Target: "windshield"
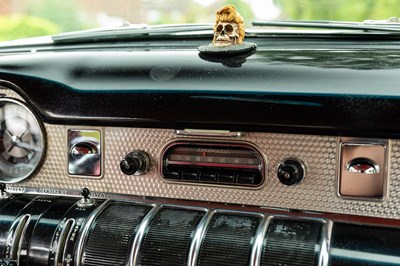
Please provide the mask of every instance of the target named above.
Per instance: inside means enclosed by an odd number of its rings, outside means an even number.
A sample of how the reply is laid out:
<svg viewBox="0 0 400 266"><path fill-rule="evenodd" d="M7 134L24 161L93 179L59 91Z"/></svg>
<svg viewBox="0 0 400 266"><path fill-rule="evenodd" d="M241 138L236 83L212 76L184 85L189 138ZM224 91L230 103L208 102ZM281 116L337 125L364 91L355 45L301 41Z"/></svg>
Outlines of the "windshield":
<svg viewBox="0 0 400 266"><path fill-rule="evenodd" d="M67 32L103 27L116 27L129 24L134 24L138 26L149 25L193 23L213 23L215 19L215 12L221 5L233 4L245 19L245 24L247 28L251 27L251 21L281 20L324 20L347 21L385 20L390 17L399 16L400 12L400 6L398 0L297 0L234 0L230 1L208 0L118 0L1 0L0 7L0 41L13 40L22 38L57 34Z"/></svg>

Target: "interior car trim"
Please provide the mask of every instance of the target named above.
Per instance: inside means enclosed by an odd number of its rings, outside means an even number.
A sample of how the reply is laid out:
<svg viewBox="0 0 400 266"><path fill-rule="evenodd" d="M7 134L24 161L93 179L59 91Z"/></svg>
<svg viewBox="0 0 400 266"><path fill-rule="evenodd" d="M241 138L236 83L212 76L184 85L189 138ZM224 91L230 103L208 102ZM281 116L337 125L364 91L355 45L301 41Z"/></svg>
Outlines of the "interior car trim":
<svg viewBox="0 0 400 266"><path fill-rule="evenodd" d="M264 215L256 232L256 237L254 238L254 242L253 247L251 252L249 266L259 266L261 263L261 257L262 255L264 242L267 230L273 218L273 215Z"/></svg>
<svg viewBox="0 0 400 266"><path fill-rule="evenodd" d="M242 132L235 132L227 130L212 130L192 129L186 129L180 130L178 129L174 132L178 135L183 136L200 137L204 136L209 137L240 137L244 135L246 133Z"/></svg>
<svg viewBox="0 0 400 266"><path fill-rule="evenodd" d="M206 231L206 229L215 214L215 211L214 211L207 209L205 214L195 229L189 250L188 256L189 256L188 262L188 266L196 266L200 248L203 239Z"/></svg>
<svg viewBox="0 0 400 266"><path fill-rule="evenodd" d="M29 223L31 218L31 214L25 214L19 219L18 224L12 236L12 241L10 251L10 257L8 257L12 260L16 260L19 255L20 251L21 239L24 234L26 230L26 227Z"/></svg>
<svg viewBox="0 0 400 266"><path fill-rule="evenodd" d="M78 231L78 242L76 243L78 247L87 245L86 235L89 227L93 227L96 219L106 208L112 202L117 206L124 204L131 206L151 207L151 209L141 221L135 231L135 237L132 241L132 247L129 253L129 265L138 265L138 258L142 253L143 241L148 232L154 217L164 209L176 210L199 211L206 213L192 230L190 241L190 247L186 255L189 266L193 266L197 265L198 257L197 255L204 240L206 235L210 238L215 236L209 234L208 227L216 214L238 217L258 217L257 227L252 235L248 261L249 265L256 266L261 265L265 265L265 261L260 262L261 256L265 256L265 250L259 248L264 248L265 242L271 232L268 231L272 221L276 221L275 226L285 221L292 221L297 226L305 225L309 223L320 224L320 232L318 238L315 238L316 242L304 242L312 245L307 248L308 252L314 251L316 265L321 266L328 266L333 256L340 256L341 250L331 251L331 244L333 223L338 224L342 223L340 219L330 214L317 214L322 217L317 217L316 214L310 214L293 212L281 213L274 213L273 210L249 206L249 210L235 210L235 205L222 205L206 203L186 201L181 201L174 203L169 203L167 199L149 199L123 195L110 195L110 199L90 210L90 214L84 222L84 227ZM67 195L60 197L55 196L51 197L42 194L34 198L27 206L32 205L33 202L51 199L55 204L50 208L41 208L42 214L39 216L44 217L52 213L51 208L57 208L62 201L74 203L74 207L80 199L75 193L73 198ZM378 225L382 228L387 228L389 219L381 219L379 223L370 228L368 232L379 234L379 228L375 226ZM346 216L346 222L354 226L368 225L368 223L352 220L352 216ZM83 257L82 248L76 248L75 253L80 260L75 262L75 265L81 265ZM357 254L351 248L343 253L345 257L350 253L359 256L363 254L362 248ZM297 232L295 228L291 229L286 232L286 241L291 240L290 235ZM58 252L64 250L62 240L56 242ZM390 241L385 245L386 250L396 248L392 246ZM302 237L292 240L298 243L303 243ZM28 251L31 260L38 255ZM64 232L71 231L72 227L64 226ZM399 221L397 220L397 225L392 229L397 230L400 226ZM384 252L380 255L387 257L389 253ZM41 217L36 223L43 223L44 220L40 221ZM28 222L30 227L35 224L31 222ZM27 237L27 239L31 237L26 231ZM275 235L275 239L279 241L279 237ZM285 232L283 227L278 230ZM62 217L72 217L66 214ZM236 208L243 208L243 206L236 206ZM74 223L73 219L68 221ZM65 223L60 220L60 224ZM61 233L61 235L70 235ZM313 246L312 250L308 248ZM72 209L67 210L69 213ZM7 204L7 200L3 204ZM54 242L50 241L49 244Z"/></svg>
<svg viewBox="0 0 400 266"><path fill-rule="evenodd" d="M66 253L66 242L72 231L75 224L75 219L71 218L67 220L66 220L60 234L58 241L57 240L58 245L55 253L54 260L55 264L58 265L62 265L64 258L63 258Z"/></svg>
<svg viewBox="0 0 400 266"><path fill-rule="evenodd" d="M129 265L132 266L137 266L139 263L139 252L145 235L151 221L155 216L158 212L162 208L160 204L153 204L151 210L144 216L142 220L137 227L135 231L136 231L133 242L129 258Z"/></svg>
<svg viewBox="0 0 400 266"><path fill-rule="evenodd" d="M107 199L109 200L104 201L101 205L94 209L89 215L86 220L86 222L79 235L78 234L78 238L75 252L77 260L75 261L76 265L76 266L80 266L82 262L80 261L83 257L83 253L84 245L87 240L88 236L88 233L93 222L101 212L102 211L106 208L111 201L111 200Z"/></svg>
<svg viewBox="0 0 400 266"><path fill-rule="evenodd" d="M319 265L322 266L328 266L329 264L330 259L331 245L333 229L333 221L329 219L325 219L323 220L324 224L322 231L322 240L321 244L320 253Z"/></svg>

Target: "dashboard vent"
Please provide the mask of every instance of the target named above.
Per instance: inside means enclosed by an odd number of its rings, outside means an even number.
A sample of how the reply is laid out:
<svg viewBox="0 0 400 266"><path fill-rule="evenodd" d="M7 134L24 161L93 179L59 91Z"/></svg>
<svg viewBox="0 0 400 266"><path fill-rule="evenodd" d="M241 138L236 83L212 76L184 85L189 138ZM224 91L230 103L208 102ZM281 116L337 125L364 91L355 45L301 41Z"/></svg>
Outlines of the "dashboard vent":
<svg viewBox="0 0 400 266"><path fill-rule="evenodd" d="M127 265L131 247L133 240L136 227L151 208L147 206L140 206L127 203L117 202L113 202L103 211L93 223L89 231L87 242L83 251L83 266L92 266Z"/></svg>
<svg viewBox="0 0 400 266"><path fill-rule="evenodd" d="M266 235L266 241L264 245L261 266L280 265L292 265L296 266L305 265L317 265L319 253L322 223L318 222L291 220L286 220L274 219L271 222Z"/></svg>
<svg viewBox="0 0 400 266"><path fill-rule="evenodd" d="M158 212L158 213L153 220L143 241L140 251L139 265L187 265L187 260L192 234L197 225L206 212L202 211L199 211L165 208Z"/></svg>
<svg viewBox="0 0 400 266"><path fill-rule="evenodd" d="M234 265L248 265L249 263L252 245L254 241L254 237L257 227L260 223L261 217L255 216L246 216L229 214L217 213L213 218L207 229L205 237L200 248L197 265L225 265L229 266Z"/></svg>

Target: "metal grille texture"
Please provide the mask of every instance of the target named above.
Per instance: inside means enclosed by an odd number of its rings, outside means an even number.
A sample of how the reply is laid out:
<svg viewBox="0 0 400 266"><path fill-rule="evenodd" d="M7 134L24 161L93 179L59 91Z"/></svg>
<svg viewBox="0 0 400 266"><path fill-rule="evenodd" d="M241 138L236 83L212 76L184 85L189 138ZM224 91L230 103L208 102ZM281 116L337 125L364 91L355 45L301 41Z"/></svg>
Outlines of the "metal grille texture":
<svg viewBox="0 0 400 266"><path fill-rule="evenodd" d="M141 246L139 256L140 256L139 265L145 265L149 266L154 265L168 265L172 266L177 265L188 265L188 254L193 232L205 212L200 211L173 209L166 208L158 212L151 223Z"/></svg>
<svg viewBox="0 0 400 266"><path fill-rule="evenodd" d="M206 231L206 234L200 247L197 265L219 265L223 266L240 265L249 265L250 259L251 248L254 242L254 236L261 219L260 217L256 217L225 214L216 214L213 218Z"/></svg>

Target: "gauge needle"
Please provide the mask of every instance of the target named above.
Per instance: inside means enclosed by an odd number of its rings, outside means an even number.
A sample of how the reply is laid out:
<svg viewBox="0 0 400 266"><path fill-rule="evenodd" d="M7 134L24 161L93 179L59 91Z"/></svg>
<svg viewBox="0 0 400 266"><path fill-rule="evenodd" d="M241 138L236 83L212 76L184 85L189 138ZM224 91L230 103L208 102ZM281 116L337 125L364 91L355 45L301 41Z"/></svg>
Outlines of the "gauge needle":
<svg viewBox="0 0 400 266"><path fill-rule="evenodd" d="M14 143L14 145L20 148L22 148L26 150L28 152L32 151L39 152L41 151L41 149L33 145L25 143L19 140L16 140Z"/></svg>
<svg viewBox="0 0 400 266"><path fill-rule="evenodd" d="M24 129L26 130L18 137L18 139L22 139L24 135L28 132L29 132L28 129Z"/></svg>

